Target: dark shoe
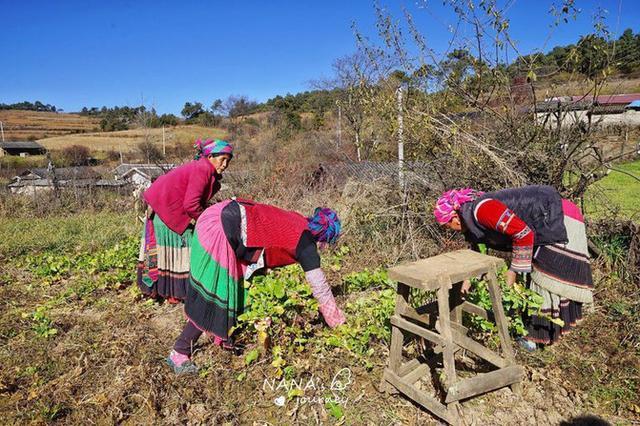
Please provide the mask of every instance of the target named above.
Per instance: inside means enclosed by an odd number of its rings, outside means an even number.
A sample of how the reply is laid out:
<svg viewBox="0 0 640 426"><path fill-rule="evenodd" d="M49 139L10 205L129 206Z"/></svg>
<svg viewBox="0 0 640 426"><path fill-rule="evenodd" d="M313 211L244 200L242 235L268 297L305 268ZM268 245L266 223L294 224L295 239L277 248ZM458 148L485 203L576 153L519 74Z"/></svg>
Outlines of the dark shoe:
<svg viewBox="0 0 640 426"><path fill-rule="evenodd" d="M528 352L533 352L537 350L537 344L534 342L523 337L518 337L517 342L521 348Z"/></svg>

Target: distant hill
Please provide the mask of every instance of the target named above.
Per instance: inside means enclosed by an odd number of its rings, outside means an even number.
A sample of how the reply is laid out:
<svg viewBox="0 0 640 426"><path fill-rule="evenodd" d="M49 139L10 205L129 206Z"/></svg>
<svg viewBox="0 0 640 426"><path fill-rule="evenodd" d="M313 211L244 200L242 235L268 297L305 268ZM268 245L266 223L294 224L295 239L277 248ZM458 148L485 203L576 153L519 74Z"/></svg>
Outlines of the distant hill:
<svg viewBox="0 0 640 426"><path fill-rule="evenodd" d="M93 117L82 116L78 114L19 110L0 110L0 120L3 124L5 139L18 141L35 140L53 136L95 131L98 127L99 120Z"/></svg>
<svg viewBox="0 0 640 426"><path fill-rule="evenodd" d="M111 150L127 152L136 150L138 144L146 140L156 144L161 148L162 140L162 128L148 129L140 128L136 129L110 132L99 132L101 117L69 113L42 112L19 110L0 110L0 119L3 123L5 139L19 141L36 140L48 149L53 150L59 150L72 145L83 145L94 151L107 151ZM228 136L224 130L196 125L184 125L172 127L167 126L165 133L165 141L167 149L180 145L187 147L192 145L194 140L199 137L222 138Z"/></svg>
<svg viewBox="0 0 640 426"><path fill-rule="evenodd" d="M72 145L84 145L93 151L119 151L126 152L135 151L140 143L148 141L161 148L162 144L162 128L139 128L137 129L109 132L95 132L58 136L37 140L49 150L59 150ZM167 150L178 146L189 149L192 145L195 139L203 137L214 138L227 138L227 132L221 129L191 125L180 125L182 126L169 127L165 129L165 142Z"/></svg>

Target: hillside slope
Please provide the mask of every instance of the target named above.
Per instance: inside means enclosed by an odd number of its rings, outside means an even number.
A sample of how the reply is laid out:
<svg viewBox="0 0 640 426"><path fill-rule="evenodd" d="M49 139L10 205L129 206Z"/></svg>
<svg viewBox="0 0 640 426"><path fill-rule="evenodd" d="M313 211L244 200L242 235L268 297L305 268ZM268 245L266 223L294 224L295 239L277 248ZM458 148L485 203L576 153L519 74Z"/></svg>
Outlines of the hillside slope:
<svg viewBox="0 0 640 426"><path fill-rule="evenodd" d="M111 132L98 132L66 135L37 140L49 150L59 150L72 145L83 145L94 151L106 151L110 150L128 152L135 150L140 142L149 141L161 147L163 130L161 128L151 129L138 128L130 130ZM226 132L221 129L191 125L187 126L178 126L165 129L165 141L167 149L180 145L192 144L194 140L201 137L216 138L225 138Z"/></svg>
<svg viewBox="0 0 640 426"><path fill-rule="evenodd" d="M62 135L76 133L96 131L99 125L99 119L91 117L68 113L43 112L16 110L0 110L0 120L3 124L5 140L15 140L19 141L40 139L55 135Z"/></svg>

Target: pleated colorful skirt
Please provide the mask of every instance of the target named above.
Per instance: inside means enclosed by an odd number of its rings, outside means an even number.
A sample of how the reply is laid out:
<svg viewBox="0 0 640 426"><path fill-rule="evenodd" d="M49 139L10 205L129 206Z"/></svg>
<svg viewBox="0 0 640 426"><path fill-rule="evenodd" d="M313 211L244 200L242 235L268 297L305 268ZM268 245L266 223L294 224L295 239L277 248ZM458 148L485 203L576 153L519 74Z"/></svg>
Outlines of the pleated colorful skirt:
<svg viewBox="0 0 640 426"><path fill-rule="evenodd" d="M143 228L137 270L137 284L143 294L156 298L165 298L171 300L185 300L189 281L189 272L190 248L192 241L193 229L189 228L181 235L168 228L156 213L151 218L146 220Z"/></svg>
<svg viewBox="0 0 640 426"><path fill-rule="evenodd" d="M537 343L550 344L556 341L563 335L570 332L582 318L584 304L593 304L593 283L584 220L577 206L567 200L563 200L564 222L567 231L568 239L568 244L556 244L537 247L534 252L533 269L529 285L531 289L544 297L540 315L535 315L528 319L528 334L526 338Z"/></svg>
<svg viewBox="0 0 640 426"><path fill-rule="evenodd" d="M185 314L196 327L223 342L230 342L230 331L236 323L238 317L244 310L246 298L246 290L244 286L244 266L237 258L235 252L230 245L224 232L221 219L221 211L230 201L223 201L207 208L199 218L195 227L191 251L191 268L190 281L185 302Z"/></svg>

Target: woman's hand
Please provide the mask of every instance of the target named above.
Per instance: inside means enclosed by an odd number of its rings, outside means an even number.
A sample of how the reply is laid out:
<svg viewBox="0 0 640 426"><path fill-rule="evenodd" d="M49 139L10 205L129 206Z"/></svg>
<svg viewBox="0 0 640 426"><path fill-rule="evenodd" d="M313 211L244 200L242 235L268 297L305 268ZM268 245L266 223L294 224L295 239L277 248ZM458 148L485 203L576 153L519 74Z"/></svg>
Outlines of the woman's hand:
<svg viewBox="0 0 640 426"><path fill-rule="evenodd" d="M319 306L319 310L327 324L332 328L334 328L342 324L346 321L345 317L343 313L336 303L330 287L321 268L317 268L312 270L305 272L306 277L311 286L312 293L318 302Z"/></svg>
<svg viewBox="0 0 640 426"><path fill-rule="evenodd" d="M462 285L461 288L461 293L464 295L468 294L469 291L471 286L471 281L469 280L464 280Z"/></svg>
<svg viewBox="0 0 640 426"><path fill-rule="evenodd" d="M333 301L332 303L328 303L319 306L319 310L321 313L326 323L332 328L336 328L336 327L345 323L346 319L343 313L337 305Z"/></svg>
<svg viewBox="0 0 640 426"><path fill-rule="evenodd" d="M516 283L517 276L516 272L512 271L513 270L508 270L506 276L506 281L507 285L511 287L512 286Z"/></svg>

